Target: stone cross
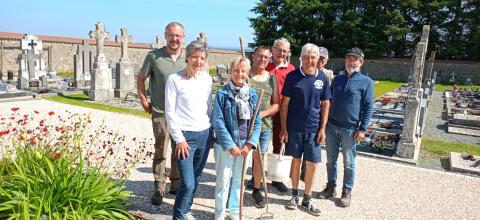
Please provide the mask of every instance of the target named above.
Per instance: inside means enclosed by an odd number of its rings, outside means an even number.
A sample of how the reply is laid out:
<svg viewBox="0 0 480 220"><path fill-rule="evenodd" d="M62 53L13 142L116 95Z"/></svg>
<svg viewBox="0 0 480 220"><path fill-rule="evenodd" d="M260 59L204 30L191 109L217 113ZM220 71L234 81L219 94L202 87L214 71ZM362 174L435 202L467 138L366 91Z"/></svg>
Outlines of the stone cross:
<svg viewBox="0 0 480 220"><path fill-rule="evenodd" d="M89 73L91 69L92 61L92 50L89 44L86 40L82 40L82 45L78 45L77 54L77 55L81 57L83 64L81 64L83 69L84 74L85 73Z"/></svg>
<svg viewBox="0 0 480 220"><path fill-rule="evenodd" d="M203 44L204 44L204 45L207 50L208 46L208 42L204 32L200 32L199 35L199 37L197 37L197 41Z"/></svg>
<svg viewBox="0 0 480 220"><path fill-rule="evenodd" d="M104 52L104 41L109 38L109 32L105 32L104 24L101 22L97 22L95 31L90 31L89 35L91 39L95 39L96 41L96 49L97 47L96 56L96 61L99 62L106 62L106 60Z"/></svg>
<svg viewBox="0 0 480 220"><path fill-rule="evenodd" d="M34 50L29 50L27 54L22 58L25 58L27 60L27 64L29 76L29 79L31 79L35 78L35 60L39 60L40 56L36 54L35 55Z"/></svg>
<svg viewBox="0 0 480 220"><path fill-rule="evenodd" d="M162 48L163 46L162 38L161 35L157 35L156 38L156 43L151 45L153 46L151 47L158 49L158 48Z"/></svg>
<svg viewBox="0 0 480 220"><path fill-rule="evenodd" d="M455 77L456 75L454 71L450 74L451 78L449 80L450 84L451 83L455 82Z"/></svg>
<svg viewBox="0 0 480 220"><path fill-rule="evenodd" d="M127 61L129 60L128 55L128 43L133 42L133 40L132 36L129 36L128 33L128 29L126 28L121 28L121 35L116 35L116 42L120 42L122 46L122 50L121 57L120 61Z"/></svg>
<svg viewBox="0 0 480 220"><path fill-rule="evenodd" d="M53 65L54 65L53 62L54 64L53 59L53 48L54 47L50 46L48 48L48 72L54 72L54 68L55 69Z"/></svg>
<svg viewBox="0 0 480 220"><path fill-rule="evenodd" d="M33 50L35 50L35 46L37 46L37 44L38 43L34 42L33 38L30 43L27 44L30 46L31 46L31 50L35 51Z"/></svg>

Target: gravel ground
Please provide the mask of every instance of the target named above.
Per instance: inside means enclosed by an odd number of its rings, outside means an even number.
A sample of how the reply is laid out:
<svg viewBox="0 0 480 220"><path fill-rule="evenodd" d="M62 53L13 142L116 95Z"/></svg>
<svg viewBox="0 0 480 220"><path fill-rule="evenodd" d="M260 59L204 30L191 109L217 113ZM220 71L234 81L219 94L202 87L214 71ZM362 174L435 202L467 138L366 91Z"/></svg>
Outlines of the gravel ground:
<svg viewBox="0 0 480 220"><path fill-rule="evenodd" d="M480 219L480 195L478 191L480 187L480 178L473 177L466 175L425 169L403 164L359 156L357 163L357 169L356 184L353 193L352 205L348 208L341 208L334 205L337 199L325 200L314 200L322 211L321 217L314 217L300 210L291 211L283 208L290 196L270 188L270 210L274 215L274 219ZM93 112L93 123L99 123L104 118L106 126L130 137L145 138L152 138L151 120L132 116L118 114L72 106L43 100L29 100L0 103L0 115L6 113L13 107L20 107L20 112L31 112L35 110L45 112L53 110L60 112L64 109L80 113ZM153 219L170 219L174 199L173 195L167 195L162 206L156 207L150 205L149 200L152 190L153 180L150 164L140 164L127 182L127 188L133 192L130 210L135 211ZM192 208L193 214L198 219L213 219L215 175L213 153L211 153ZM251 191L247 191L245 196L246 208L246 219L255 219L265 211L252 206ZM314 191L320 191L324 186L326 179L325 161L319 165L314 185ZM434 102L441 102L439 93L433 97ZM425 132L430 135L435 132ZM430 116L437 115L431 112ZM299 184L302 189L304 184ZM339 167L343 166L340 162Z"/></svg>
<svg viewBox="0 0 480 220"><path fill-rule="evenodd" d="M480 138L474 136L450 133L447 132L447 121L443 115L445 114L444 102L443 93L435 91L432 96L431 102L428 108L427 116L427 120L425 124L424 133L423 137L425 138L441 140L454 143L458 143L459 142L464 143L475 144L480 145Z"/></svg>

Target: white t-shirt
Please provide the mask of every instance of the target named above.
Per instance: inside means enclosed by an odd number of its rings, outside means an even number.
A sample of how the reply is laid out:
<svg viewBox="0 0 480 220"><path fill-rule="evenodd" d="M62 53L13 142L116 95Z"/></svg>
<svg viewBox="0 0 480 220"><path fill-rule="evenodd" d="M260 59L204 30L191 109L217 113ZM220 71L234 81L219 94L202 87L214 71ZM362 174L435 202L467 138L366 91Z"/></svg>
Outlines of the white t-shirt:
<svg viewBox="0 0 480 220"><path fill-rule="evenodd" d="M169 133L177 144L185 141L182 131L203 131L211 126L210 121L212 110L212 79L207 72L202 71L194 78L188 79L180 72L170 75L166 83L165 94L165 112Z"/></svg>

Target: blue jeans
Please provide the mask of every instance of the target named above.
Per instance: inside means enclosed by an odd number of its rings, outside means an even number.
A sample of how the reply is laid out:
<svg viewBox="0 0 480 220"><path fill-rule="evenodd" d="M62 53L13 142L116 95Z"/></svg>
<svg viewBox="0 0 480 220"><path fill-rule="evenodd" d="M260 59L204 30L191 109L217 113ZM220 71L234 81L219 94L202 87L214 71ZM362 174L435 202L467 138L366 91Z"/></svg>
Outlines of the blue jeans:
<svg viewBox="0 0 480 220"><path fill-rule="evenodd" d="M272 132L272 129L268 129L268 130L263 131L260 133L259 142L259 148L262 153L266 153L268 150L270 143L271 136Z"/></svg>
<svg viewBox="0 0 480 220"><path fill-rule="evenodd" d="M189 212L193 202L193 198L198 185L199 179L205 166L209 153L209 145L212 128L197 132L189 131L184 131L183 134L189 147L189 157L177 160L178 169L180 174L180 185L175 200L173 209L173 219L179 220L183 220L185 214ZM173 148L173 154L175 151L175 145Z"/></svg>
<svg viewBox="0 0 480 220"><path fill-rule="evenodd" d="M215 191L215 219L219 219L220 216L227 211L226 209L230 210L230 215L235 216L237 219L239 216L239 210L240 192L242 172L242 167L244 158L241 156L237 156L235 157L230 154L229 150L223 150L222 146L215 144L214 153L215 151L216 184ZM246 164L248 165L251 156L251 152L247 158ZM241 142L242 146L245 141L242 140ZM228 207L226 207L228 198Z"/></svg>
<svg viewBox="0 0 480 220"><path fill-rule="evenodd" d="M337 172L337 162L340 146L342 150L344 165L343 189L351 190L354 184L355 172L356 144L354 138L357 129L339 127L329 123L326 129L326 141L327 161L326 165L327 169L328 181L328 185L335 187L336 186Z"/></svg>

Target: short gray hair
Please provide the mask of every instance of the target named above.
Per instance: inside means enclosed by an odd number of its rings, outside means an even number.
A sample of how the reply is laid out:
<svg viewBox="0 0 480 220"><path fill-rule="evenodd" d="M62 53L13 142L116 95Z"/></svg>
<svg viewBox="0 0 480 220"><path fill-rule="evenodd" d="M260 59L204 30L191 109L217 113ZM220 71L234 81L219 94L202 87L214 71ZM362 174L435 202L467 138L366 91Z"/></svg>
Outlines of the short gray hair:
<svg viewBox="0 0 480 220"><path fill-rule="evenodd" d="M301 56L305 55L312 51L314 51L319 57L319 47L317 45L310 43L308 43L304 45L301 50Z"/></svg>
<svg viewBox="0 0 480 220"><path fill-rule="evenodd" d="M193 52L197 51L201 51L205 53L205 57L209 56L208 55L208 52L205 44L202 43L196 40L187 45L186 50L186 58L188 58Z"/></svg>
<svg viewBox="0 0 480 220"><path fill-rule="evenodd" d="M275 40L273 46L271 47L275 48L280 44L284 44L289 48L290 48L290 44L288 40L286 38L282 37L280 38Z"/></svg>
<svg viewBox="0 0 480 220"><path fill-rule="evenodd" d="M184 31L184 26L180 23L175 21L173 22L168 23L165 27L165 30L166 32L169 27L177 26L181 27Z"/></svg>

